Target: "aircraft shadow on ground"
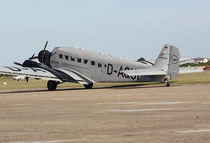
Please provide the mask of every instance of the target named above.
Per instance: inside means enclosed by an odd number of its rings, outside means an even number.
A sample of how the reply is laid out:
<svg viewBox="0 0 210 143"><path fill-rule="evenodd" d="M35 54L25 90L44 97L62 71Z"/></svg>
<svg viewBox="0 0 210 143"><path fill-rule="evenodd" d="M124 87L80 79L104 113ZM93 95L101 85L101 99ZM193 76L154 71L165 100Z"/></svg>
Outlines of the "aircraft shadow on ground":
<svg viewBox="0 0 210 143"><path fill-rule="evenodd" d="M160 83L155 83L155 84L153 83L152 85L144 84L134 84L130 85L132 84L122 85L111 86L103 87L93 87L93 89L77 88L65 88L59 89L59 88L55 91L48 91L48 89L42 89L26 90L10 91L4 92L0 92L0 95L5 94L9 94L26 93L30 93L47 92L54 92L65 91L82 90L97 90L106 89L117 90L121 89L123 90L132 89L136 89L143 88L141 89L152 88L158 88L162 87L161 88L165 87L165 85L160 85ZM157 84L159 85L156 85Z"/></svg>

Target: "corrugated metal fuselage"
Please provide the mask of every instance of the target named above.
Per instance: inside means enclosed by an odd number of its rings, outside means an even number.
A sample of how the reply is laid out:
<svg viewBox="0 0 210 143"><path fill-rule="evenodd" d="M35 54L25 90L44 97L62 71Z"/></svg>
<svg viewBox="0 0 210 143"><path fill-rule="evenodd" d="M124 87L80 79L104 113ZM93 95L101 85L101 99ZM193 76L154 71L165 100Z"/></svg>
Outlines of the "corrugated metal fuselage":
<svg viewBox="0 0 210 143"><path fill-rule="evenodd" d="M131 77L126 75L121 71L125 70L140 69L151 67L150 65L145 64L138 62L131 61L106 55L105 55L98 53L81 49L70 47L58 47L53 50L53 55L50 60L52 68L56 68L69 69L76 71L81 74L96 82L125 82L156 81L160 81L164 78L166 77L162 76L133 76Z"/></svg>

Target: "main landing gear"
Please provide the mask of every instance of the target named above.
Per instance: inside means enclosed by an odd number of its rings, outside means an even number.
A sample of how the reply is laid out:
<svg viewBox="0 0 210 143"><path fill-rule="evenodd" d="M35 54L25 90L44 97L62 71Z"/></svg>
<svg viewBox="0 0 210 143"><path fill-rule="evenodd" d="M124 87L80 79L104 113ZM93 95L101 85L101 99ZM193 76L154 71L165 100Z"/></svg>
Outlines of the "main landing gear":
<svg viewBox="0 0 210 143"><path fill-rule="evenodd" d="M60 82L49 80L47 84L48 90L51 91L55 91L56 89L58 84L62 84ZM84 84L85 89L91 89L93 87L93 83L89 83L91 84Z"/></svg>
<svg viewBox="0 0 210 143"><path fill-rule="evenodd" d="M55 91L57 87L58 83L59 82L49 80L47 84L48 90L51 91Z"/></svg>
<svg viewBox="0 0 210 143"><path fill-rule="evenodd" d="M170 87L170 82L168 81L166 81L166 86L169 87Z"/></svg>
<svg viewBox="0 0 210 143"><path fill-rule="evenodd" d="M89 83L91 84L84 84L85 89L92 89L93 85L93 83Z"/></svg>

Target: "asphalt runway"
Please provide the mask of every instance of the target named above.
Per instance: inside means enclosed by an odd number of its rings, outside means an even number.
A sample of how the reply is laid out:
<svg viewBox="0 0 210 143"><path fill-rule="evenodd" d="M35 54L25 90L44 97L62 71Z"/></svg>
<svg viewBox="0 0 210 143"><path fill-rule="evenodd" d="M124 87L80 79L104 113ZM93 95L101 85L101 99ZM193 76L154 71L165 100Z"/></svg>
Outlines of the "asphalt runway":
<svg viewBox="0 0 210 143"><path fill-rule="evenodd" d="M187 85L185 86L162 87L158 86L135 86L108 88L98 88L90 90L76 89L64 89L52 92L43 89L29 90L0 90L0 142L3 143L141 143L210 143L210 85Z"/></svg>

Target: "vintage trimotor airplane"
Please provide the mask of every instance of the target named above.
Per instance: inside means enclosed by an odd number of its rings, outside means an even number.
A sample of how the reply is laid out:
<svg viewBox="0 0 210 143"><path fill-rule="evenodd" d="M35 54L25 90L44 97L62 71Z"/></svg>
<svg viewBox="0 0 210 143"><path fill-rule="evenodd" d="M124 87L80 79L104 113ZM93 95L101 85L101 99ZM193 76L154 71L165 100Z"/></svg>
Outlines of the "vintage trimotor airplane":
<svg viewBox="0 0 210 143"><path fill-rule="evenodd" d="M170 86L169 79L174 79L178 77L179 72L179 68L180 56L179 49L174 46L168 44L164 46L161 52L153 65L150 65L143 63L135 61L131 61L120 58L116 58L111 56L86 50L80 48L66 47L57 47L51 52L47 51L46 49L48 42L48 40L45 45L44 49L39 52L38 56L33 55L32 57L26 60L22 64L15 62L13 63L21 67L0 67L0 74L11 75L25 75L27 82L29 78L41 79L48 80L47 86L49 90L56 90L58 84L66 82L71 82L83 84L86 89L91 89L94 83L99 82L166 82L166 86ZM39 63L33 60L38 59Z"/></svg>

